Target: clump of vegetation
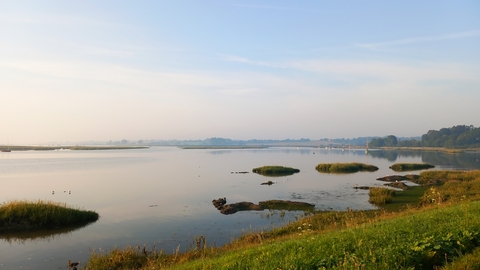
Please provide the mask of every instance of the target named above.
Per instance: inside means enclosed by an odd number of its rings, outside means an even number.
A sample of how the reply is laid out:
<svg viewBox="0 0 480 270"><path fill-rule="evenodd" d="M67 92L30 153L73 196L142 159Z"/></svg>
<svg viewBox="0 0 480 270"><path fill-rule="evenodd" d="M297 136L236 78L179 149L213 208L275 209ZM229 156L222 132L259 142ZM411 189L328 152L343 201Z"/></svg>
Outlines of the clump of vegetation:
<svg viewBox="0 0 480 270"><path fill-rule="evenodd" d="M280 166L262 166L264 167L253 168L252 172L267 176L281 176L292 175L292 174L300 172L300 170L295 168Z"/></svg>
<svg viewBox="0 0 480 270"><path fill-rule="evenodd" d="M316 170L323 173L353 173L361 171L365 171L372 172L377 171L379 168L373 165L371 165L360 163L321 163L316 166Z"/></svg>
<svg viewBox="0 0 480 270"><path fill-rule="evenodd" d="M421 170L433 168L436 166L430 164L424 163L396 163L389 167L391 169L394 171L398 172L405 171L410 171Z"/></svg>
<svg viewBox="0 0 480 270"><path fill-rule="evenodd" d="M64 204L40 200L38 201L12 201L0 205L0 231L22 230L26 229L49 228L55 228L72 225L89 223L98 220L99 216L96 212L69 208Z"/></svg>
<svg viewBox="0 0 480 270"><path fill-rule="evenodd" d="M480 200L480 171L440 171L424 172L420 174L419 183L423 183L430 184L430 188L425 193L420 202L423 204L439 204L447 202L452 203L473 200Z"/></svg>
<svg viewBox="0 0 480 270"><path fill-rule="evenodd" d="M386 188L376 187L371 187L369 190L369 202L375 205L379 206L384 205L392 201L393 196L395 196L395 190Z"/></svg>

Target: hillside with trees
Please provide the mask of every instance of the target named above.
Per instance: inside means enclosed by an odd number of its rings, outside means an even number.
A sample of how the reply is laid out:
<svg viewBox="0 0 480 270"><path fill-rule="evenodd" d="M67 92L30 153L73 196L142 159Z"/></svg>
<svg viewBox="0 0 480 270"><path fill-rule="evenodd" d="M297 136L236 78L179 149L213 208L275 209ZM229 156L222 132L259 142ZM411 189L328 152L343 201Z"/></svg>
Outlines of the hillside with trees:
<svg viewBox="0 0 480 270"><path fill-rule="evenodd" d="M391 135L381 138L375 138L370 141L369 145L372 147L434 147L457 148L477 148L480 142L480 127L475 128L473 125L468 126L466 125L459 125L449 128L443 128L439 130L430 130L425 134L423 134L420 141L415 139L407 140L398 140L396 136Z"/></svg>

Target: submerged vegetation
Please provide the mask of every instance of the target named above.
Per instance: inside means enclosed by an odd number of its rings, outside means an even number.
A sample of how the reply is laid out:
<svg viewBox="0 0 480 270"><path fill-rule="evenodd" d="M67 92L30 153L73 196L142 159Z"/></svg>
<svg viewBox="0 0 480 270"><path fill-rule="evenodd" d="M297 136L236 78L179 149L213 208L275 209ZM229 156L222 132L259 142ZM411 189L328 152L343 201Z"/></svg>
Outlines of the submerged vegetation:
<svg viewBox="0 0 480 270"><path fill-rule="evenodd" d="M247 233L231 243L220 247L208 246L204 236L195 236L188 251L181 253L179 248L171 255L152 247L148 248L139 246L113 250L106 252L93 252L87 264L87 269L327 269L438 269L443 266L447 269L477 269L480 265L478 258L480 243L480 171L463 172L457 171L428 171L422 172L416 181L429 186L411 187L405 191L396 191L391 198L385 200L387 206L399 200L421 201L416 207L412 206L395 212L381 210L359 211L319 211L307 214L302 218L285 226L267 231ZM413 199L407 199L401 194L411 194Z"/></svg>
<svg viewBox="0 0 480 270"><path fill-rule="evenodd" d="M262 167L255 168L251 171L265 176L285 176L300 172L300 170L295 168L280 166L264 166Z"/></svg>
<svg viewBox="0 0 480 270"><path fill-rule="evenodd" d="M434 168L435 166L430 164L424 163L396 163L389 167L389 168L396 172L407 171L423 170L426 169Z"/></svg>
<svg viewBox="0 0 480 270"><path fill-rule="evenodd" d="M371 165L360 163L322 163L317 165L315 169L320 172L325 173L353 173L361 171L365 171L372 172L377 171L379 168L373 165Z"/></svg>
<svg viewBox="0 0 480 270"><path fill-rule="evenodd" d="M66 226L87 224L98 220L99 216L96 212L69 208L64 204L40 200L38 201L11 201L0 205L0 232L47 228L57 228Z"/></svg>

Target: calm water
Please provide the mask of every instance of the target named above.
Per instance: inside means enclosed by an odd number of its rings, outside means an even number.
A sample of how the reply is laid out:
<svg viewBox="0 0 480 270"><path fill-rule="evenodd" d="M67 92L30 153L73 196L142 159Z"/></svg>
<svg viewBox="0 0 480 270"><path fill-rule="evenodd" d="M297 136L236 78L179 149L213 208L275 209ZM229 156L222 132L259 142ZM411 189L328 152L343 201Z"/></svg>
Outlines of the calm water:
<svg viewBox="0 0 480 270"><path fill-rule="evenodd" d="M395 173L387 168L395 162L425 162L437 165L436 169L480 169L477 153L447 154L443 153L399 152L370 151L367 156L363 150L332 150L312 148L278 148L242 150L186 150L170 147L154 147L142 150L17 152L0 154L0 202L23 199L38 200L49 200L98 212L101 218L96 222L83 228L68 228L57 231L50 230L32 233L0 235L0 269L68 269L67 260L84 262L92 250L107 251L115 247L146 245L148 249L154 245L158 248L170 252L180 246L180 250L187 250L195 235L205 235L208 243L214 245L221 245L229 242L244 231L267 229L284 224L300 216L301 212L289 212L284 216L278 211L261 211L239 212L228 216L220 214L212 205L211 200L225 196L228 203L243 201L257 202L271 199L294 200L312 203L321 210L374 209L368 202L368 191L352 189L354 185L383 185L374 178ZM360 173L348 175L336 175L320 174L314 169L317 164L326 162L361 162L376 165L381 169L373 173ZM280 165L298 168L301 172L292 176L268 178L253 173L237 174L230 172L249 171L263 165ZM276 180L277 184L265 187L259 184L267 180Z"/></svg>

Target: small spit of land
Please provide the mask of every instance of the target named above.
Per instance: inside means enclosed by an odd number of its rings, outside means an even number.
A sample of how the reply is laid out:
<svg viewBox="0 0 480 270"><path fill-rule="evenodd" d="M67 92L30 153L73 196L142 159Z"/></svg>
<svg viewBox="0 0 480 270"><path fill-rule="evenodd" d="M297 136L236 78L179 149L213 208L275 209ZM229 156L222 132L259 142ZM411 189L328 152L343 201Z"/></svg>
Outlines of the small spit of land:
<svg viewBox="0 0 480 270"><path fill-rule="evenodd" d="M0 233L3 232L40 229L49 228L57 228L75 225L83 225L98 220L99 216L96 212L77 209L67 207L65 204L39 200L40 201L11 201L0 205Z"/></svg>
<svg viewBox="0 0 480 270"><path fill-rule="evenodd" d="M113 150L136 149L146 149L150 147L146 146L7 146L3 145L5 146L0 146L0 150L21 151L26 151L33 150L38 151L71 150Z"/></svg>
<svg viewBox="0 0 480 270"><path fill-rule="evenodd" d="M285 176L300 172L300 170L295 168L280 166L265 166L261 167L255 168L251 171L265 176Z"/></svg>
<svg viewBox="0 0 480 270"><path fill-rule="evenodd" d="M434 168L435 166L430 164L424 163L396 163L389 167L389 168L396 172L407 171L423 170L426 169Z"/></svg>
<svg viewBox="0 0 480 270"><path fill-rule="evenodd" d="M114 249L107 252L93 252L86 266L90 269L336 269L480 269L480 171L476 171L426 171L415 177L405 176L409 180L423 186L410 187L404 191L387 192L392 195L379 210L359 211L317 211L307 214L302 218L285 226L267 231L248 233L226 245L219 247L209 246L204 236L197 236L192 240L190 251L167 254L154 248L129 247L124 249ZM388 205L398 205L390 209Z"/></svg>
<svg viewBox="0 0 480 270"><path fill-rule="evenodd" d="M377 171L379 168L373 165L371 165L360 163L321 163L316 166L316 170L323 173L353 173L361 171L365 171L372 172Z"/></svg>

